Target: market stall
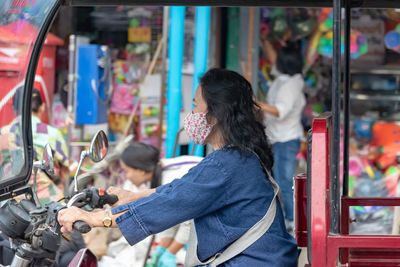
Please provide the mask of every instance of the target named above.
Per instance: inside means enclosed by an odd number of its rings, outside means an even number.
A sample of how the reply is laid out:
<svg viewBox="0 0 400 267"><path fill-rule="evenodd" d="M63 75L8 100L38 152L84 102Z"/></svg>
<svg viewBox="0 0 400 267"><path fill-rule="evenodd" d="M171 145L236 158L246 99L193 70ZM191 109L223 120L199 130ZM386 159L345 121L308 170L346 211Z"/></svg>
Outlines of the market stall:
<svg viewBox="0 0 400 267"><path fill-rule="evenodd" d="M350 101L351 129L349 171L349 197L394 197L399 195L398 182L400 177L398 156L399 126L400 61L399 46L400 13L395 10L352 10L352 17L350 45L351 65ZM286 42L298 42L302 48L305 64L303 73L306 85L307 104L303 116L303 125L306 131L310 128L312 120L324 112L330 110L331 96L329 92L332 79L333 25L332 8L316 9L294 9L262 8L260 20L261 26L260 35L268 38L278 50ZM394 217L394 207L351 207L351 213L357 222L351 225L350 232L355 234L360 233L370 233L379 234L398 233L398 219ZM271 71L272 67L265 55L261 52L259 78L259 98L264 99L273 78ZM307 157L306 147L299 156L300 162ZM303 163L300 167L304 171L306 167ZM341 158L341 167L343 163L343 153ZM341 154L344 151L341 144Z"/></svg>

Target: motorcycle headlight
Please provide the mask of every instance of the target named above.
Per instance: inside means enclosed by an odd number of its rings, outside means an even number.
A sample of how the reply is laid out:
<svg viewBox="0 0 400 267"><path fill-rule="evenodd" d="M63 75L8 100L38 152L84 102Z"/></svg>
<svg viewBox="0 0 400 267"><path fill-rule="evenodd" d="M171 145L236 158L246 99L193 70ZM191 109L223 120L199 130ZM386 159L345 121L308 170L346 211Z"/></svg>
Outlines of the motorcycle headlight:
<svg viewBox="0 0 400 267"><path fill-rule="evenodd" d="M0 231L5 235L11 238L22 238L24 235L25 230L26 230L30 223L30 216L19 204L12 200L9 200L5 205L0 208Z"/></svg>

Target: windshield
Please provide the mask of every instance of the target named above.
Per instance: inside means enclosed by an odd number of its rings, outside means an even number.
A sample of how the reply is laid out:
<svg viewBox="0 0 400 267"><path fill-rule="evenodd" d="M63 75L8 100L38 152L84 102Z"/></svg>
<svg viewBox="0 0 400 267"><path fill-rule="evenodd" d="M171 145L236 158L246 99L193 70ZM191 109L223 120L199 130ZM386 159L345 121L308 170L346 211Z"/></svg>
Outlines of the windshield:
<svg viewBox="0 0 400 267"><path fill-rule="evenodd" d="M28 135L23 132L31 129L22 129L23 97L25 86L25 80L34 45L47 16L57 1L55 0L2 0L0 6L0 184L3 188L5 184L13 179L11 178L20 177L27 174L26 168L27 166L25 148L26 139L23 137Z"/></svg>

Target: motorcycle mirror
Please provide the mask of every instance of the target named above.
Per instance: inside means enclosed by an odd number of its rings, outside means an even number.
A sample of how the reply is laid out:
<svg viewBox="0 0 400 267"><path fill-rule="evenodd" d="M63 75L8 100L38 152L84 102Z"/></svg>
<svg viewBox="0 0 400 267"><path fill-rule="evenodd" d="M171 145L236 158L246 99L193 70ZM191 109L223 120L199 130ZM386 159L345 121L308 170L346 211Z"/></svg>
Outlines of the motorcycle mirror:
<svg viewBox="0 0 400 267"><path fill-rule="evenodd" d="M42 160L36 161L33 164L34 181L33 186L33 196L35 201L38 208L40 208L40 202L38 201L37 194L37 173L39 169L51 177L52 176L54 175L54 163L53 152L51 146L48 144L46 144L43 151Z"/></svg>
<svg viewBox="0 0 400 267"><path fill-rule="evenodd" d="M76 170L74 178L74 192L77 193L78 191L78 184L77 177L78 175L83 162L87 155L88 156L95 162L98 162L102 160L106 156L108 149L108 140L106 135L104 131L100 130L92 139L89 151L82 151L81 154L80 159L77 170Z"/></svg>
<svg viewBox="0 0 400 267"><path fill-rule="evenodd" d="M50 145L48 144L46 144L44 150L42 164L42 170L52 174L54 173L54 161L52 149Z"/></svg>
<svg viewBox="0 0 400 267"><path fill-rule="evenodd" d="M108 148L108 140L106 134L101 129L95 136L92 140L89 151L89 156L94 162L98 162L105 158L107 154Z"/></svg>
<svg viewBox="0 0 400 267"><path fill-rule="evenodd" d="M45 172L50 173L54 173L54 162L52 150L51 146L48 144L46 144L43 151L42 160L36 161L34 162L33 166L35 170L38 170L39 169Z"/></svg>

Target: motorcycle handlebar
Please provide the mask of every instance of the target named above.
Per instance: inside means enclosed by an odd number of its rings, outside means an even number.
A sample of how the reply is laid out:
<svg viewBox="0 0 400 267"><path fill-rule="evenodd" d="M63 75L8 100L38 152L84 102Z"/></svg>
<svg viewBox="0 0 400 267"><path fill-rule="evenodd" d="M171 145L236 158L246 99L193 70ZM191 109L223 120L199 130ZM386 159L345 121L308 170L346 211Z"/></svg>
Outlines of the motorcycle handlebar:
<svg viewBox="0 0 400 267"><path fill-rule="evenodd" d="M90 204L92 208L103 208L105 204L111 205L115 204L118 200L118 196L109 194L103 189L92 188L84 190L85 193L87 198L90 199L89 204Z"/></svg>
<svg viewBox="0 0 400 267"><path fill-rule="evenodd" d="M94 208L102 208L106 204L113 205L119 200L117 195L108 194L105 190L101 189L91 188L92 189L87 189L80 193L74 196L68 203L67 208L75 204L80 201L88 201L87 203L91 205ZM85 222L80 220L73 223L73 228L81 233L88 233L92 228Z"/></svg>
<svg viewBox="0 0 400 267"><path fill-rule="evenodd" d="M106 194L103 196L105 204L113 205L119 201L117 200L119 200L117 195L110 194Z"/></svg>
<svg viewBox="0 0 400 267"><path fill-rule="evenodd" d="M85 222L80 220L81 221L77 221L73 224L73 228L83 234L87 233L91 231L91 227Z"/></svg>

